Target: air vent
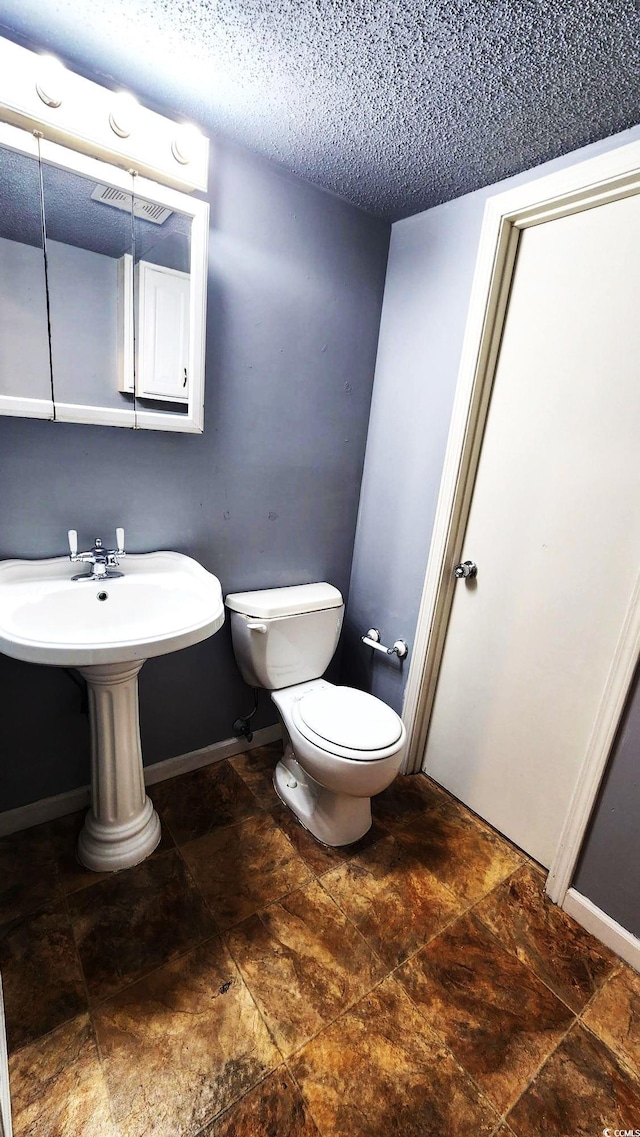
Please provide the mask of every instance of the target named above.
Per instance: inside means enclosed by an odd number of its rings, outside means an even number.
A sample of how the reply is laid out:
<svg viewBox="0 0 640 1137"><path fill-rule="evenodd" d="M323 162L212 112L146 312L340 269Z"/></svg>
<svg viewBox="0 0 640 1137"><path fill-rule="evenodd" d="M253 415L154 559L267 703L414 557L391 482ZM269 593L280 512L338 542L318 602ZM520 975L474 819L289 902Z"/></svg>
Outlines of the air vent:
<svg viewBox="0 0 640 1137"><path fill-rule="evenodd" d="M111 186L97 184L91 195L91 199L129 213L131 207L131 195ZM172 210L155 203L136 198L134 202L134 215L158 225L162 224L172 215Z"/></svg>
<svg viewBox="0 0 640 1137"><path fill-rule="evenodd" d="M172 210L155 203L145 201L141 199L134 199L134 215L158 225L163 224L172 214Z"/></svg>

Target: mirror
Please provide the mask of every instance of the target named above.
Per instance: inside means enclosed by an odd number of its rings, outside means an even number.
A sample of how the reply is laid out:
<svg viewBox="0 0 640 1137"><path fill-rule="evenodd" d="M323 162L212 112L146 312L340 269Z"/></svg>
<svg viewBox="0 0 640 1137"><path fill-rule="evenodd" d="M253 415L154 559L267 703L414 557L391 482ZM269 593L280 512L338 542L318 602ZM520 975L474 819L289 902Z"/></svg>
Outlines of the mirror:
<svg viewBox="0 0 640 1137"><path fill-rule="evenodd" d="M26 132L0 123L0 189L4 208L0 224L0 413L53 417L57 420L199 433L203 430L205 322L208 222L208 204L44 139L39 142Z"/></svg>
<svg viewBox="0 0 640 1137"><path fill-rule="evenodd" d="M4 145L0 147L0 323L0 414L26 414L49 418L53 416L52 390L49 351L45 265L43 250L43 225L37 139L27 136L32 152L24 153ZM20 139L23 132L9 131Z"/></svg>
<svg viewBox="0 0 640 1137"><path fill-rule="evenodd" d="M128 425L133 425L133 394L127 390L130 362L125 345L127 312L125 275L131 271L133 243L133 176L129 193L43 161L42 172L53 388L57 416L65 411L70 414L84 407L109 408L127 413Z"/></svg>

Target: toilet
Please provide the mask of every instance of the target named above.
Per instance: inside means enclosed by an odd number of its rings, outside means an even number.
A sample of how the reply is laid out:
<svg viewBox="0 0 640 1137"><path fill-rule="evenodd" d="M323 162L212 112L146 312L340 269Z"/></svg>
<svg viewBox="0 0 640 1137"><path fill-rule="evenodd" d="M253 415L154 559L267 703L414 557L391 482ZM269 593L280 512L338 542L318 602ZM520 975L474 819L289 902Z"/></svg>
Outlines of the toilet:
<svg viewBox="0 0 640 1137"><path fill-rule="evenodd" d="M326 582L232 594L225 601L230 614L234 654L246 684L269 690L282 718L285 734L284 755L274 770L274 786L280 798L319 841L330 846L344 846L361 838L371 826L371 797L390 786L404 758L406 731L400 717L381 700L357 689L331 684L322 677L335 652L342 626L344 605L340 591Z"/></svg>

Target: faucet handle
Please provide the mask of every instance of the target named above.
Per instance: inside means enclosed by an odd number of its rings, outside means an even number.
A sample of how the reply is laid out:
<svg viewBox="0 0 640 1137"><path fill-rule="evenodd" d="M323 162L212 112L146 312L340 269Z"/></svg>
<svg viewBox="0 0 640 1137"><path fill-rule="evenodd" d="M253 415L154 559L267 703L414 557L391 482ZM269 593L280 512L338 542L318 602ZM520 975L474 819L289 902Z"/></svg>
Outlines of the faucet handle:
<svg viewBox="0 0 640 1137"><path fill-rule="evenodd" d="M124 554L124 527L116 527L116 552L121 555Z"/></svg>
<svg viewBox="0 0 640 1137"><path fill-rule="evenodd" d="M71 558L73 558L77 555L78 545L77 535L77 531L71 528L68 532L68 540Z"/></svg>

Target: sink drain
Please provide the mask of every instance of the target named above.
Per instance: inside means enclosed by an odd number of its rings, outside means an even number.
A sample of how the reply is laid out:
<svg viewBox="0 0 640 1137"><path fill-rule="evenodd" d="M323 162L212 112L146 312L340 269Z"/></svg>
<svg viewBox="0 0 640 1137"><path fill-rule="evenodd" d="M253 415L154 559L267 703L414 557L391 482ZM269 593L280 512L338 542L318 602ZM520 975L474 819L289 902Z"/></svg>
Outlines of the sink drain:
<svg viewBox="0 0 640 1137"><path fill-rule="evenodd" d="M102 591L97 594L97 599L100 601L104 601L108 599L108 594L106 591Z"/></svg>

